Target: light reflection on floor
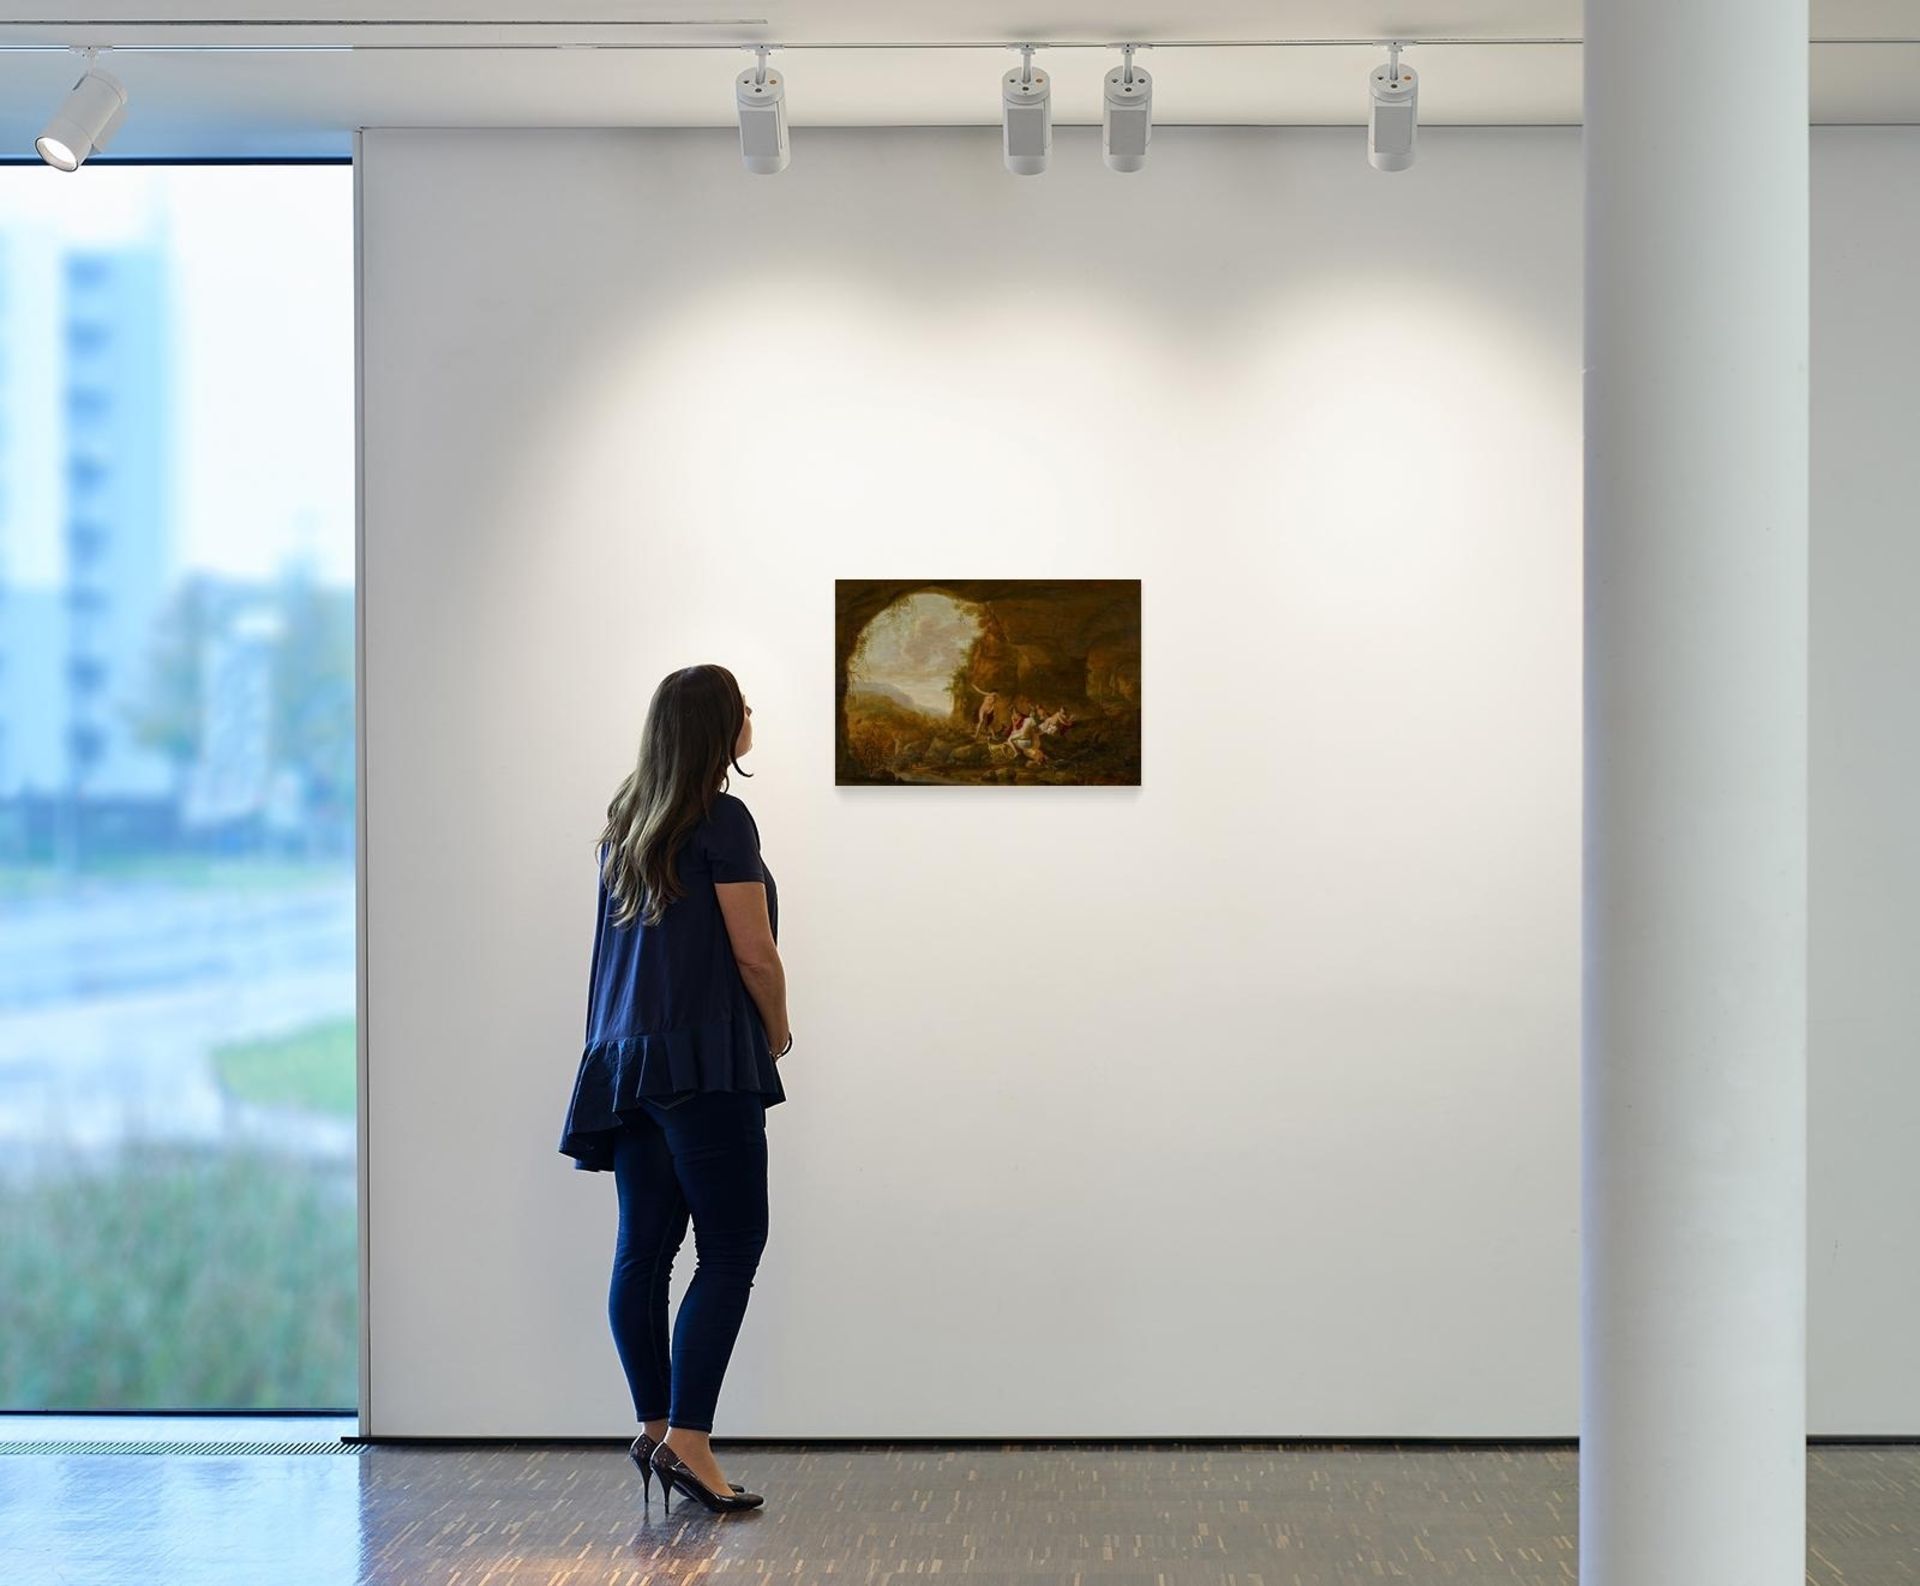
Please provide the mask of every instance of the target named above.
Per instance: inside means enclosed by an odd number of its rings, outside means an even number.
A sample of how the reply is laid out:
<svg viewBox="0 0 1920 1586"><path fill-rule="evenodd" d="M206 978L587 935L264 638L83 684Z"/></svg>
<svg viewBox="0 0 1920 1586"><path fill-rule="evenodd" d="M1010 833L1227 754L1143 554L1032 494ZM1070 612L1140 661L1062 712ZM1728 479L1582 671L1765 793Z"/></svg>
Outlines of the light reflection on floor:
<svg viewBox="0 0 1920 1586"><path fill-rule="evenodd" d="M1571 1583L1577 1566L1577 1453L1570 1447L1171 1445L719 1445L727 1474L768 1495L767 1507L723 1519L687 1501L643 1506L638 1477L617 1446L384 1447L342 1454L181 1455L35 1453L0 1457L0 1580L11 1586L581 1586L730 1577L745 1582L898 1586L936 1574L979 1586L1355 1586L1389 1580L1414 1586ZM1920 1445L1819 1446L1809 1452L1810 1586L1910 1586L1920 1578ZM203 1442L208 1425L188 1423L184 1435ZM19 1421L0 1417L0 1440Z"/></svg>

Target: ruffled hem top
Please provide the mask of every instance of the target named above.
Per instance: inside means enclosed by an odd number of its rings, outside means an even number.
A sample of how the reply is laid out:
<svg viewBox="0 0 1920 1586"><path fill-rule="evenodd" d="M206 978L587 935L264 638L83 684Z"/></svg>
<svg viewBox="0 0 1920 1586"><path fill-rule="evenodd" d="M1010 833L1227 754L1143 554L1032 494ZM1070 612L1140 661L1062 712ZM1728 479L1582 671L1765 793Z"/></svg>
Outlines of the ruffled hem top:
<svg viewBox="0 0 1920 1586"><path fill-rule="evenodd" d="M743 801L723 792L675 857L683 895L669 904L659 924L614 925L615 905L602 875L590 986L586 1038L558 1150L583 1170L610 1171L616 1137L628 1118L641 1114L641 1100L669 1106L704 1091L758 1092L770 1107L786 1098L761 1017L740 976L714 888L718 881L760 881L767 887L770 922L778 939L777 893L759 850L757 828Z"/></svg>

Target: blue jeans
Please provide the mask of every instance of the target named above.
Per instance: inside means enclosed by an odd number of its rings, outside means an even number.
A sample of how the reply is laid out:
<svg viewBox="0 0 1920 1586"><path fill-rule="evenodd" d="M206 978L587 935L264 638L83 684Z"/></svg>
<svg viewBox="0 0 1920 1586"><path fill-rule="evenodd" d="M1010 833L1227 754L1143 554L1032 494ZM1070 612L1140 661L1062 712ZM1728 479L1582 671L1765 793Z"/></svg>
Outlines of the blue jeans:
<svg viewBox="0 0 1920 1586"><path fill-rule="evenodd" d="M632 1117L616 1140L614 1166L619 1208L619 1228L609 1296L609 1318L639 1421L667 1417L673 1426L711 1432L721 1383L740 1328L769 1226L765 1098L753 1092L702 1092L664 1104L642 1101L644 1117ZM671 1267L692 1217L698 1263L672 1329L669 1353L668 1302Z"/></svg>

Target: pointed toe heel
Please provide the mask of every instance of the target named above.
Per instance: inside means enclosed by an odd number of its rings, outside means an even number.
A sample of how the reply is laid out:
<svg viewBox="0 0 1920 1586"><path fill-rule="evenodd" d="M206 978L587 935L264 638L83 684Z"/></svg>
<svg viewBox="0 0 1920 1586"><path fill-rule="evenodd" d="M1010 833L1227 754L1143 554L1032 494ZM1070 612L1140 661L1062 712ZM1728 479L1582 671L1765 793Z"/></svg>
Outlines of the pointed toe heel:
<svg viewBox="0 0 1920 1586"><path fill-rule="evenodd" d="M739 1489L737 1484L730 1484L735 1490L718 1494L708 1487L662 1442L655 1445L650 1457L653 1473L660 1478L663 1489L663 1508L669 1494L676 1489L696 1499L711 1512L721 1513L760 1507L765 1501L762 1495Z"/></svg>
<svg viewBox="0 0 1920 1586"><path fill-rule="evenodd" d="M650 1502L651 1485L655 1473L651 1461L653 1450L660 1445L644 1432L633 1440L628 1451L628 1456L641 1472L643 1480L643 1504ZM666 1500L667 1484L663 1476L661 1483L663 1490L663 1506ZM738 1483L730 1483L731 1488L736 1494L742 1490Z"/></svg>

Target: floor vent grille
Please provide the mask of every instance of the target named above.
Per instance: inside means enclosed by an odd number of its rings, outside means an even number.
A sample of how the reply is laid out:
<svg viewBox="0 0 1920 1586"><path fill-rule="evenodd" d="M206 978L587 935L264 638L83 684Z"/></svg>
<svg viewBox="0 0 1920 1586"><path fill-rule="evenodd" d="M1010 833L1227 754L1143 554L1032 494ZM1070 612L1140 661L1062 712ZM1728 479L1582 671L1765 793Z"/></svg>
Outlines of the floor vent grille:
<svg viewBox="0 0 1920 1586"><path fill-rule="evenodd" d="M84 1440L27 1439L23 1440L0 1440L0 1456L21 1455L158 1455L193 1456L278 1455L359 1455L365 1447L334 1440L297 1442L275 1441L155 1441L102 1439Z"/></svg>

